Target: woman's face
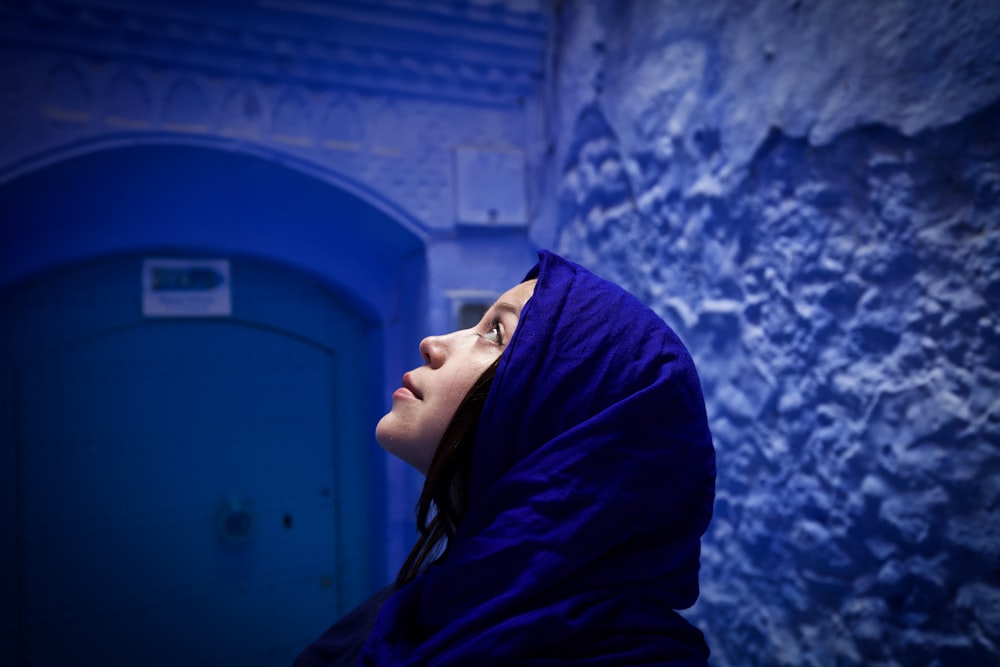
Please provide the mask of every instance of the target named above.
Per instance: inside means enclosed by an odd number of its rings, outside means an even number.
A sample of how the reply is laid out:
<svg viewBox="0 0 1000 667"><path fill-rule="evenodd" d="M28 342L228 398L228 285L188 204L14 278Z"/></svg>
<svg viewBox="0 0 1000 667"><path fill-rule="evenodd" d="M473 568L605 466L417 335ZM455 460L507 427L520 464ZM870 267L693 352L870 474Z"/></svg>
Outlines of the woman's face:
<svg viewBox="0 0 1000 667"><path fill-rule="evenodd" d="M501 355L514 332L523 308L534 291L536 280L529 280L519 284L502 295L475 327L439 336L430 336L421 341L419 348L424 360L423 365L404 374L401 387L394 392L392 410L379 421L376 430L376 438L384 450L397 456L426 474L437 447L458 406L480 375Z"/></svg>

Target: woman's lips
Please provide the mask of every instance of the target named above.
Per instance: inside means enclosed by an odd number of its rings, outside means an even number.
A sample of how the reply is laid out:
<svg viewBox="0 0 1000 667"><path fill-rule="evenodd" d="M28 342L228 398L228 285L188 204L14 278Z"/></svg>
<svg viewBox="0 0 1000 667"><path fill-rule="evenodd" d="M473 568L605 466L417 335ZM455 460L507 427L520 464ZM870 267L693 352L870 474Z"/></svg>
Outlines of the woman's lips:
<svg viewBox="0 0 1000 667"><path fill-rule="evenodd" d="M399 387L392 394L393 398L410 399L414 400L418 400L411 390L405 387Z"/></svg>
<svg viewBox="0 0 1000 667"><path fill-rule="evenodd" d="M410 373L405 373L402 378L402 387L399 388L405 390L413 397L418 400L422 400L422 394L417 389L413 383Z"/></svg>

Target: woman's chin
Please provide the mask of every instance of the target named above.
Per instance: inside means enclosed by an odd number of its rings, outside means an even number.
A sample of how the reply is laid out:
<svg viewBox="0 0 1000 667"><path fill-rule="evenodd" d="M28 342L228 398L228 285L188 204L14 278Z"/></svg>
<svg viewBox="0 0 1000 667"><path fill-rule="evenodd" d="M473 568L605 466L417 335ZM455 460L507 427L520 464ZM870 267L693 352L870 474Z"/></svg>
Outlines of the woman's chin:
<svg viewBox="0 0 1000 667"><path fill-rule="evenodd" d="M406 433L399 429L400 424L397 416L390 412L381 418L376 427L375 434L376 440L382 449L413 467L426 476L433 450L428 454L420 443L413 442L412 438L408 438Z"/></svg>

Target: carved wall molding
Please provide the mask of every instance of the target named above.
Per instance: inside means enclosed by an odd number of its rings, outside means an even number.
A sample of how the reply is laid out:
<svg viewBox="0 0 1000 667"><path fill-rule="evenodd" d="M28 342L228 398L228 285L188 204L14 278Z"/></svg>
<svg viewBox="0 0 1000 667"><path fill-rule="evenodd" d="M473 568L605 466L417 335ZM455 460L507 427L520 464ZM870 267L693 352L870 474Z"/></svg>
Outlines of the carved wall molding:
<svg viewBox="0 0 1000 667"><path fill-rule="evenodd" d="M187 67L232 76L254 76L309 85L333 86L490 105L515 105L519 98L534 94L542 74L547 19L536 2L406 2L399 0L321 2L285 0L234 3L206 0L193 9L166 2L114 0L52 0L45 2L0 2L0 42L21 47L74 53L98 60L120 58L138 59L154 66Z"/></svg>
<svg viewBox="0 0 1000 667"><path fill-rule="evenodd" d="M215 138L234 146L253 145L303 160L355 179L395 202L430 230L451 228L456 222L455 147L470 146L519 154L531 161L531 147L538 145L529 116L538 109L530 105L503 107L473 107L439 99L398 96L386 91L368 93L346 88L310 86L298 83L158 66L131 59L97 59L89 55L10 49L0 68L0 101L9 102L0 111L0 182L16 177L23 162L35 156L80 143L100 144L102 139L124 134L140 144L145 137L160 143L174 135L181 144L194 137Z"/></svg>
<svg viewBox="0 0 1000 667"><path fill-rule="evenodd" d="M235 147L250 145L306 161L364 184L420 221L428 231L453 229L456 224L528 224L526 174L543 160L540 85L543 69L547 19L539 0L211 0L183 6L164 0L0 0L0 183L10 180L39 158L78 145L100 146L121 136L135 142L204 139ZM484 173L484 166L497 162L507 166ZM480 157L468 164L460 158L473 154Z"/></svg>

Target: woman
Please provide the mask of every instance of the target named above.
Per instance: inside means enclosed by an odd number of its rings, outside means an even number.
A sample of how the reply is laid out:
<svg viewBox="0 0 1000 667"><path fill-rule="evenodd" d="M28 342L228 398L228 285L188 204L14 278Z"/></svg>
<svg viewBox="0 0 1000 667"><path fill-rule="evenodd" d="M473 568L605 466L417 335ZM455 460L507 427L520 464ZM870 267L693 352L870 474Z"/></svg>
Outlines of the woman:
<svg viewBox="0 0 1000 667"><path fill-rule="evenodd" d="M381 445L428 474L418 510L421 537L393 586L348 616L302 655L299 664L351 664L359 651L363 665L610 665L705 665L709 653L701 634L674 611L692 606L698 594L699 541L710 519L714 494L714 455L699 384L690 356L674 333L651 311L626 292L552 253L541 251L539 263L520 284L504 295L475 328L421 342L425 365L406 374L376 432ZM438 513L428 522L432 504Z"/></svg>

